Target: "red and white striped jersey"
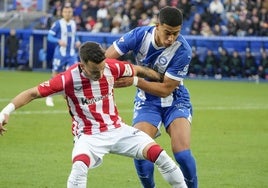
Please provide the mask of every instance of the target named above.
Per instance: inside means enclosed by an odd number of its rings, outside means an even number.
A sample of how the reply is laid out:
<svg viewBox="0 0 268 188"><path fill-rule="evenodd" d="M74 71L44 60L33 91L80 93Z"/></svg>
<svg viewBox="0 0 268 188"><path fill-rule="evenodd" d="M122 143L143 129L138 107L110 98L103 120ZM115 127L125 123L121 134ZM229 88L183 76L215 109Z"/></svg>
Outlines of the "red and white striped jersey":
<svg viewBox="0 0 268 188"><path fill-rule="evenodd" d="M77 63L64 72L59 74L50 80L39 85L38 90L43 97L57 93L63 93L66 97L70 114L72 117L72 130L74 135L78 135L82 133L90 135L116 128L121 126L122 121L119 115L115 104L113 88L115 80L120 77L127 76L133 76L134 72L133 68L131 64L113 59L105 59L106 63L103 76L100 80L96 81L91 80L85 77Z"/></svg>

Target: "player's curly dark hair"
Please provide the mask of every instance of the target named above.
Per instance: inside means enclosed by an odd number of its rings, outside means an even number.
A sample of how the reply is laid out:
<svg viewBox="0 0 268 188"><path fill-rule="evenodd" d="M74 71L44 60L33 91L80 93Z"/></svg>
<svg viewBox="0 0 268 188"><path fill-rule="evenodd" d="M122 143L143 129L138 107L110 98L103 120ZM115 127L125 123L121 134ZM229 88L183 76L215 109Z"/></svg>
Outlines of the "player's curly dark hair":
<svg viewBox="0 0 268 188"><path fill-rule="evenodd" d="M162 8L159 13L159 23L161 24L165 24L174 27L181 25L182 25L183 19L183 15L180 9L173 7L167 6L163 8Z"/></svg>
<svg viewBox="0 0 268 188"><path fill-rule="evenodd" d="M100 44L93 42L86 42L82 44L79 49L79 53L81 61L86 64L90 61L96 64L98 64L102 62L105 58L105 53L104 49L100 46Z"/></svg>

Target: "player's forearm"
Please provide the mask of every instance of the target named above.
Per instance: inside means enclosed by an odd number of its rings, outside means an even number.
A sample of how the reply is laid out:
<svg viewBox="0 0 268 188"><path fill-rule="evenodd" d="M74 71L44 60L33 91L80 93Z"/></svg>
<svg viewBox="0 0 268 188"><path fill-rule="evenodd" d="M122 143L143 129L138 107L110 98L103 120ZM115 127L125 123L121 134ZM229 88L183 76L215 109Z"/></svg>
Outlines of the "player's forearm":
<svg viewBox="0 0 268 188"><path fill-rule="evenodd" d="M17 109L27 104L33 100L37 98L40 98L41 97L36 87L34 88L33 88L26 90L22 92L12 99L11 103L13 103L15 107L15 109Z"/></svg>
<svg viewBox="0 0 268 188"><path fill-rule="evenodd" d="M136 75L143 78L146 78L152 81L157 81L161 82L163 79L163 75L157 72L152 69L151 69L147 67L134 65L136 66L134 67L136 72Z"/></svg>
<svg viewBox="0 0 268 188"><path fill-rule="evenodd" d="M164 98L170 95L171 93L174 89L170 87L168 87L165 83L157 82L150 82L145 80L141 78L139 78L136 87L137 87L150 94L160 97Z"/></svg>
<svg viewBox="0 0 268 188"><path fill-rule="evenodd" d="M55 43L57 43L61 40L59 38L55 37L51 34L48 34L48 36L47 40L50 42Z"/></svg>

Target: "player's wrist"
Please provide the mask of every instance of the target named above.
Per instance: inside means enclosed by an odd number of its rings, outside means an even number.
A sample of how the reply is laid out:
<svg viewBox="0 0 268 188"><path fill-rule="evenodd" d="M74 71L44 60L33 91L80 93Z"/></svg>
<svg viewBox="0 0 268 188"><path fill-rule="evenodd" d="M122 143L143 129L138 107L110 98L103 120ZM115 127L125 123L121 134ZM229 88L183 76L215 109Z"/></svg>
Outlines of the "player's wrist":
<svg viewBox="0 0 268 188"><path fill-rule="evenodd" d="M4 114L10 115L15 109L15 105L13 103L9 103L1 112L1 114L5 115Z"/></svg>
<svg viewBox="0 0 268 188"><path fill-rule="evenodd" d="M0 123L2 124L4 122L5 118L4 114L1 112L0 113Z"/></svg>
<svg viewBox="0 0 268 188"><path fill-rule="evenodd" d="M133 81L132 85L136 87L137 87L138 83L138 77L136 76L133 77Z"/></svg>

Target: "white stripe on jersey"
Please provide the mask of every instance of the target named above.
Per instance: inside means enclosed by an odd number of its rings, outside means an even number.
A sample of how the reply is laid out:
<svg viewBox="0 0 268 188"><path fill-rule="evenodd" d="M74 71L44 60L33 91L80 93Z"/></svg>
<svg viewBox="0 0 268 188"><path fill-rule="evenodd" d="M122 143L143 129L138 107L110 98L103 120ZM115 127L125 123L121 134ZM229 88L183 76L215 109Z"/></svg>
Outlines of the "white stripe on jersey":
<svg viewBox="0 0 268 188"><path fill-rule="evenodd" d="M113 90L114 78L108 66L104 71L104 77L99 81L94 81L81 77L79 69L75 69L71 70L71 77L73 84L74 90L72 94L75 95L76 99L79 103L79 105L74 105L78 103L71 100L71 98L67 97L68 104L71 112L72 112L74 120L73 125L73 134L76 135L86 131L88 135L89 134L95 134L101 132L104 128L105 130L114 129L121 121L120 117L118 117L117 109L115 108L113 94ZM108 88L108 91L103 92L100 85ZM82 100L84 100L91 104L83 104ZM67 92L67 96L71 94ZM111 118L116 117L116 120ZM87 82L85 85L85 81ZM90 86L90 88L87 87Z"/></svg>
<svg viewBox="0 0 268 188"><path fill-rule="evenodd" d="M65 41L68 46L60 46L60 53L62 56L66 56L67 54L67 47L70 47L70 54L72 57L75 53L75 48L74 50L75 45L75 41L76 25L74 21L72 20L71 20L67 23L64 19L60 19L59 22L61 34L61 40ZM69 45L68 42L68 36L71 37L71 42ZM71 28L71 32L68 32L68 26L72 27ZM69 36L70 35L72 36Z"/></svg>

